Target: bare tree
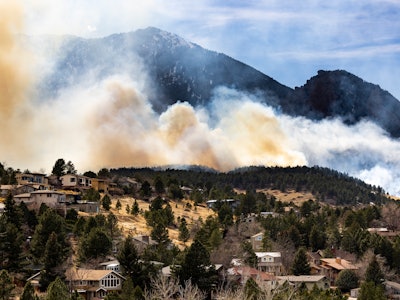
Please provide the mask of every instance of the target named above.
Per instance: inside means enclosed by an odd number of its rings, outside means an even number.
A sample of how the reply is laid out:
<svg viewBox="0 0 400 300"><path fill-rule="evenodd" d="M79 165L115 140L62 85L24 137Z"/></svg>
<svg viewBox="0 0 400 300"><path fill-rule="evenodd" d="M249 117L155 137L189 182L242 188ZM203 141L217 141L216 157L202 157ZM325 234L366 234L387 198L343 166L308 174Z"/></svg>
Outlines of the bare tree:
<svg viewBox="0 0 400 300"><path fill-rule="evenodd" d="M180 286L179 291L179 295L177 299L182 300L199 300L204 299L205 295L197 286L197 285L192 284L190 280L185 282L184 287Z"/></svg>
<svg viewBox="0 0 400 300"><path fill-rule="evenodd" d="M383 206L381 214L382 214L382 218L386 224L389 230L396 230L400 229L400 208L399 204L392 202Z"/></svg>
<svg viewBox="0 0 400 300"><path fill-rule="evenodd" d="M161 275L151 279L151 290L145 290L144 300L168 300L173 299L177 295L180 290L180 286L178 282L175 278Z"/></svg>

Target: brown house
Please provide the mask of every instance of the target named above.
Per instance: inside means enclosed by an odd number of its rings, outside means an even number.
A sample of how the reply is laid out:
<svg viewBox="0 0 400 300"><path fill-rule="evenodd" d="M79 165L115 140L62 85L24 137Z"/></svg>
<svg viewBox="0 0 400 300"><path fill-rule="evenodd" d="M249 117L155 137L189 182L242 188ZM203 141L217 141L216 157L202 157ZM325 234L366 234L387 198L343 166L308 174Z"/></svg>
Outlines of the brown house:
<svg viewBox="0 0 400 300"><path fill-rule="evenodd" d="M349 261L342 259L339 257L335 258L320 258L321 264L319 267L321 268L321 275L325 275L328 278L331 285L334 285L337 277L340 271L345 270L357 270L358 268Z"/></svg>

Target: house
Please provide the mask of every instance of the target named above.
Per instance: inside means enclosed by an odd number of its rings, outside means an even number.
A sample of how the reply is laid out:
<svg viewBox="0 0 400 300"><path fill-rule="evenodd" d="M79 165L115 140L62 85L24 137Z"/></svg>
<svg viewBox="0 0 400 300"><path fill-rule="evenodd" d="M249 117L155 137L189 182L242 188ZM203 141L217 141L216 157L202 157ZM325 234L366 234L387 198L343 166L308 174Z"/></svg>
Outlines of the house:
<svg viewBox="0 0 400 300"><path fill-rule="evenodd" d="M325 290L329 288L330 287L328 278L325 277L327 276L321 275L302 275L296 276L290 275L292 276L277 276L277 278L280 284L287 282L291 285L297 287L301 285L305 285L308 290L312 290L316 285L319 289L323 289Z"/></svg>
<svg viewBox="0 0 400 300"><path fill-rule="evenodd" d="M307 253L308 259L308 261L310 265L311 271L310 270L310 275L320 275L321 271L321 266L320 268L321 262L321 258L323 257L322 252L323 251L319 250L315 252L309 252Z"/></svg>
<svg viewBox="0 0 400 300"><path fill-rule="evenodd" d="M319 267L321 268L321 275L325 275L328 278L331 285L335 285L334 284L338 275L340 271L345 270L357 270L358 268L349 261L338 257L336 258L320 258L321 264Z"/></svg>
<svg viewBox="0 0 400 300"><path fill-rule="evenodd" d="M121 269L120 264L118 260L109 260L111 261L106 261L99 264L99 269L104 270L111 270L116 272L119 273L121 272Z"/></svg>
<svg viewBox="0 0 400 300"><path fill-rule="evenodd" d="M19 185L32 184L40 184L48 186L49 182L48 183L48 178L45 174L37 173L17 173L15 177L16 177L17 182Z"/></svg>
<svg viewBox="0 0 400 300"><path fill-rule="evenodd" d="M219 206L217 205L223 205L221 204L226 203L233 209L234 209L239 205L239 201L234 199L225 199L221 200L208 200L206 203L208 208L214 209L215 208Z"/></svg>
<svg viewBox="0 0 400 300"><path fill-rule="evenodd" d="M255 252L256 255L258 260L258 265L257 263L258 270L271 274L276 275L281 275L283 266L280 252Z"/></svg>
<svg viewBox="0 0 400 300"><path fill-rule="evenodd" d="M252 249L255 251L259 251L263 249L263 245L262 241L263 241L264 234L265 233L261 232L250 237L250 241L252 246Z"/></svg>
<svg viewBox="0 0 400 300"><path fill-rule="evenodd" d="M92 178L86 176L74 174L67 174L60 177L61 183L63 188L68 189L75 189L79 190L84 189L89 189L92 185Z"/></svg>
<svg viewBox="0 0 400 300"><path fill-rule="evenodd" d="M92 181L92 187L96 190L100 192L108 193L109 192L110 184L111 183L109 179L93 178Z"/></svg>
<svg viewBox="0 0 400 300"><path fill-rule="evenodd" d="M125 278L120 274L112 270L103 270L83 269L79 268L77 269L71 269L67 270L65 274L66 276L65 280L67 285L71 291L77 291L83 298L87 300L98 299L104 299L109 292L116 292L121 291L123 282L125 281Z"/></svg>
<svg viewBox="0 0 400 300"><path fill-rule="evenodd" d="M39 211L41 204L45 204L49 207L54 209L64 211L65 213L66 207L66 198L65 194L57 191L51 190L37 190L39 191L34 191L30 193L26 193L13 196L14 199L17 204L21 203L22 201L26 204L28 208L37 211Z"/></svg>
<svg viewBox="0 0 400 300"><path fill-rule="evenodd" d="M36 185L23 184L19 184L17 185L1 185L0 188L0 196L2 197L6 197L10 194L14 195L26 193L30 193L36 190Z"/></svg>
<svg viewBox="0 0 400 300"><path fill-rule="evenodd" d="M251 278L258 282L262 283L273 288L277 287L278 282L276 276L269 274L248 266L240 266L234 267L228 269L226 273L227 275L227 280L231 282L235 282L244 286L246 282L250 277Z"/></svg>
<svg viewBox="0 0 400 300"><path fill-rule="evenodd" d="M395 282L391 281L386 281L382 284L384 284L386 293L389 299L400 299L400 283Z"/></svg>

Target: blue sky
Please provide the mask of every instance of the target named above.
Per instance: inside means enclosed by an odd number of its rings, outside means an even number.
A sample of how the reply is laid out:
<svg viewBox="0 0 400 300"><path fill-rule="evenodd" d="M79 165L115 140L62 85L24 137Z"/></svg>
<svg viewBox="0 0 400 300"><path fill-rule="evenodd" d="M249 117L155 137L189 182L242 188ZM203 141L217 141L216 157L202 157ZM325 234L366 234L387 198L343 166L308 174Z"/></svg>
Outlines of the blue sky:
<svg viewBox="0 0 400 300"><path fill-rule="evenodd" d="M302 85L320 69L344 69L368 81L379 85L400 100L400 0L328 1L316 1L312 0L296 1L253 0L249 1L217 0L194 1L162 0L135 1L123 0L28 0L23 2L25 21L25 31L30 34L71 34L86 37L98 37L153 26L175 33L206 48L227 54L256 68L282 83L292 87Z"/></svg>

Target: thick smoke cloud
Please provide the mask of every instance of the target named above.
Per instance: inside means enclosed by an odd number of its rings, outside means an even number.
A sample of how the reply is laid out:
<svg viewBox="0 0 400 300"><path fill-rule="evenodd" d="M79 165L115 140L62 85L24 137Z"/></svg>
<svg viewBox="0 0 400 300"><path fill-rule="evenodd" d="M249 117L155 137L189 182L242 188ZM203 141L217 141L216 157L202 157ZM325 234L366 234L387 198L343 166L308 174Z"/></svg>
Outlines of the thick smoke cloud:
<svg viewBox="0 0 400 300"><path fill-rule="evenodd" d="M193 107L185 102L176 103L161 114L155 113L146 97L147 92L143 83L147 80L141 66L137 66L140 77L132 79L120 72L99 81L94 78L85 79L77 85L63 90L55 99L35 99L31 91L34 84L33 63L41 60L26 52L15 37L22 22L21 11L17 5L7 4L0 8L0 136L2 144L0 151L1 160L12 167L36 171L42 168L49 171L57 158L62 158L73 161L79 171L96 170L103 167L181 165L204 165L223 171L227 171L241 166L256 165L278 166L315 165L329 167L362 179L372 184L380 185L393 194L400 194L400 141L390 139L380 128L369 122L362 122L354 126L346 126L339 120L327 120L315 122L302 118L294 118L279 114L272 109L260 103L256 97L223 87L216 89L209 107Z"/></svg>
<svg viewBox="0 0 400 300"><path fill-rule="evenodd" d="M27 102L33 77L31 72L32 60L29 54L21 47L20 42L16 37L22 27L22 11L17 2L8 3L0 2L0 126L1 154L7 153L7 158L30 154L29 149L26 144L25 135L29 135L29 126L26 126L30 119L30 108Z"/></svg>

